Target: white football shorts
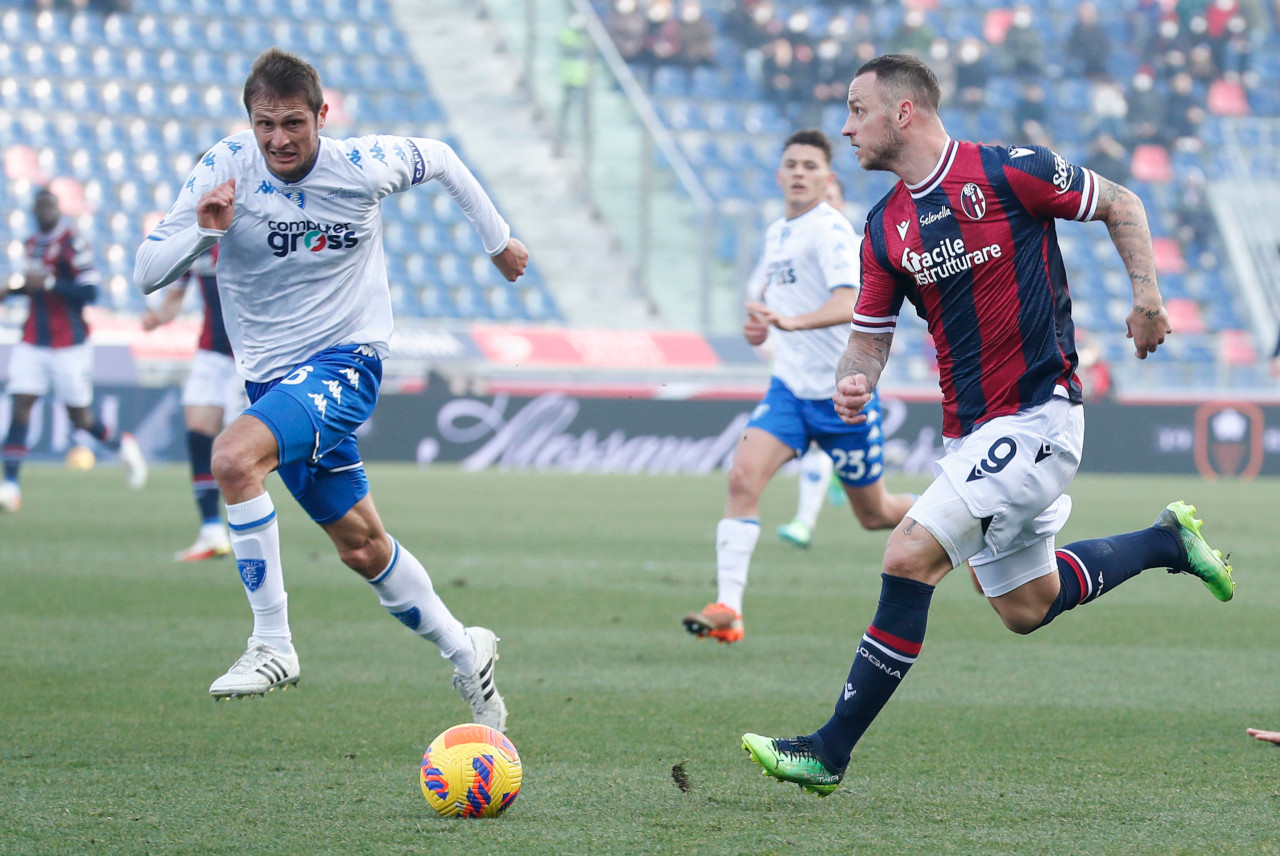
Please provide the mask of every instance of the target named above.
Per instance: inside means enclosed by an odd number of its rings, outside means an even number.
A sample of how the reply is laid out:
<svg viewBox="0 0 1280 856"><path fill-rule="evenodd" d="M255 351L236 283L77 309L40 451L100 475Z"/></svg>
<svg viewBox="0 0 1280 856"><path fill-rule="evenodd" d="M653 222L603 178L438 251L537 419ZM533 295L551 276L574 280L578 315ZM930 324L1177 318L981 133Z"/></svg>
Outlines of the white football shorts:
<svg viewBox="0 0 1280 856"><path fill-rule="evenodd" d="M237 416L249 405L243 381L237 373L234 359L230 356L208 350L196 350L189 373L182 390L182 405L187 406L206 406L224 408L224 425Z"/></svg>
<svg viewBox="0 0 1280 856"><path fill-rule="evenodd" d="M7 391L10 395L27 395L44 396L52 392L67 407L88 407L93 402L92 346L88 343L58 348L33 345L26 342L17 342L10 351Z"/></svg>
<svg viewBox="0 0 1280 856"><path fill-rule="evenodd" d="M968 560L988 598L1003 595L1032 580L1056 571L1054 537L1069 517L1072 502L1065 492L1080 464L1084 432L1083 407L1056 396L1048 402L1013 415L992 419L965 437L944 440L945 456L934 465L936 479L907 513L939 541L955 567Z"/></svg>

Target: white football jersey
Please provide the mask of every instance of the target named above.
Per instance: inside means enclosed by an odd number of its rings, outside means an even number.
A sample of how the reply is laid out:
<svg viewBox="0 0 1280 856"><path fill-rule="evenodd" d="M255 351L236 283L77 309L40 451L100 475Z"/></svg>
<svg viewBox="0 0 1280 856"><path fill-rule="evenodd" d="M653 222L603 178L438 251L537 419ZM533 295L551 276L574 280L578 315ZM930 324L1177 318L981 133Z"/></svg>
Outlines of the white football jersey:
<svg viewBox="0 0 1280 856"><path fill-rule="evenodd" d="M811 312L827 302L836 287L857 287L859 280L859 242L848 219L824 202L794 219L779 218L766 229L763 253L748 284L750 300L762 302L785 317ZM835 326L811 330L783 331L775 327L768 331L774 347L773 375L783 381L797 397L805 399L829 399L835 394L834 370L848 342L849 325L842 323Z"/></svg>
<svg viewBox="0 0 1280 856"><path fill-rule="evenodd" d="M438 180L476 227L486 251L493 255L505 248L511 232L478 182L449 146L437 140L379 135L340 140L321 136L317 161L307 176L296 182L283 182L268 170L251 129L229 136L210 149L193 170L176 202L138 251L134 280L146 294L177 278L198 255L214 243L220 244L216 271L226 327L242 377L261 382L282 376L316 352L342 344L368 344L385 359L393 323L382 238L381 199L433 179ZM234 219L225 234L201 229L196 223L196 205L203 194L233 177L236 182Z"/></svg>

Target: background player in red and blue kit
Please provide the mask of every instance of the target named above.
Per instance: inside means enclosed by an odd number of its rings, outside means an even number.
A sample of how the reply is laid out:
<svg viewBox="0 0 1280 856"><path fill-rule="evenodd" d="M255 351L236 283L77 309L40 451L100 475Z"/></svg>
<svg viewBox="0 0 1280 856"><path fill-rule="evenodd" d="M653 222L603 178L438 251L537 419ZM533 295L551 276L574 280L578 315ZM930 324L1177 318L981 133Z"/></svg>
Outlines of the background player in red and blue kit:
<svg viewBox="0 0 1280 856"><path fill-rule="evenodd" d="M221 495L211 471L211 456L214 439L229 419L239 415L248 404L243 383L236 371L232 350L224 325L215 272L217 249L216 245L192 263L185 275L166 288L165 298L158 307L147 311L141 319L142 329L150 331L173 320L181 310L189 285L195 282L203 298L203 324L189 375L183 387L182 399L193 490L201 524L197 538L191 546L175 554L176 561L201 561L230 555L232 551L229 536L221 516Z"/></svg>
<svg viewBox="0 0 1280 856"><path fill-rule="evenodd" d="M888 358L897 316L904 299L926 320L938 353L944 412L945 457L935 465L936 478L891 535L885 550L879 608L861 640L830 720L811 735L780 739L744 734L743 746L770 775L824 796L834 791L844 775L853 748L920 654L933 589L951 569L968 561L993 608L1010 630L1025 635L1049 623L1062 612L1092 601L1149 567L1195 574L1220 601L1233 597L1231 569L1201 537L1193 506L1171 502L1152 526L1136 532L1053 547L1072 505L1064 492L1077 470L1083 445L1083 417L1067 285L1053 219L1103 220L1130 276L1135 302L1126 322L1139 359L1154 352L1172 330L1157 287L1150 234L1142 204L1133 193L1040 147L984 147L950 139L937 114L940 90L933 72L916 57L888 54L862 65L849 88L849 115L842 133L850 139L862 168L892 171L901 179L869 215L863 244L861 288L848 345L837 369L836 411L849 424L859 424Z"/></svg>
<svg viewBox="0 0 1280 856"><path fill-rule="evenodd" d="M87 242L77 234L70 221L62 217L58 198L46 188L37 192L33 208L38 230L25 242L27 269L4 295L26 295L30 307L21 342L15 345L10 356L8 390L13 402L11 422L0 453L3 460L3 480L0 484L0 510L15 512L22 506L18 472L27 452L27 435L32 410L39 397L52 392L64 403L73 425L119 452L129 486L138 490L146 483L146 462L135 439L127 432L114 441L108 429L92 412L92 354L82 310L96 299L100 277Z"/></svg>

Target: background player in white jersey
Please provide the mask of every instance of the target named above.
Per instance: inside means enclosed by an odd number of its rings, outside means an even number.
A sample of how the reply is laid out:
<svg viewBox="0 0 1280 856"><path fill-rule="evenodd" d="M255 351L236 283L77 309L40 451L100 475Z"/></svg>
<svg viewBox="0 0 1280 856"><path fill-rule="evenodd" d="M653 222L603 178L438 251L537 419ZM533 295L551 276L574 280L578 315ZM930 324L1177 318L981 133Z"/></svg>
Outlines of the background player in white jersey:
<svg viewBox="0 0 1280 856"><path fill-rule="evenodd" d="M814 529L825 499L834 505L844 504L846 498L842 484L834 475L834 463L829 455L815 442L811 442L808 449L799 461L799 476L797 509L792 521L778 526L777 535L782 541L803 549L810 547ZM845 200L843 186L838 177L833 173L824 191L823 200L838 212L844 214Z"/></svg>
<svg viewBox="0 0 1280 856"><path fill-rule="evenodd" d="M228 421L242 412L248 404L243 383L237 374L233 355L222 317L215 272L216 246L193 262L187 272L165 290L165 299L142 316L141 327L148 332L174 320L181 310L190 284L194 282L202 295L203 322L191 368L182 390L182 400L193 492L201 524L195 543L174 555L175 561L192 562L224 557L232 553L230 540L222 520L220 494L212 474L211 462L214 439Z"/></svg>
<svg viewBox="0 0 1280 856"><path fill-rule="evenodd" d="M830 455L859 522L867 529L890 529L897 525L913 501L908 495L889 495L882 481L881 432L877 399L874 418L858 426L846 426L833 410L834 368L843 351L857 295L858 241L848 220L822 200L831 176L831 144L820 130L794 132L785 142L776 179L784 194L785 216L767 228L763 253L749 287L755 299L745 305L748 315L742 331L749 344L760 345L776 327L774 363L770 389L755 410L733 457L723 518L716 529L718 600L683 618L684 629L698 637L733 643L743 638L742 604L751 556L760 535L758 512L760 493L780 467L815 441Z"/></svg>
<svg viewBox="0 0 1280 856"><path fill-rule="evenodd" d="M445 143L424 138L376 136L337 140L319 135L328 111L317 70L299 58L273 47L257 57L243 91L252 129L225 138L198 163L177 201L139 250L134 279L147 294L175 280L202 252L219 243L218 282L228 334L252 404L214 442L212 470L227 503L227 517L239 572L255 616L246 653L209 688L215 698L257 694L298 681L300 664L291 640L275 510L263 481L274 469L305 510L330 536L342 561L368 581L389 614L435 644L454 667L454 685L470 706L473 721L504 730L507 709L494 684L497 636L488 628L463 626L439 598L422 563L385 531L373 503L353 432L372 414L393 323L382 246L380 200L430 180L438 180L476 227L493 262L510 282L524 273L529 256L468 169Z"/></svg>

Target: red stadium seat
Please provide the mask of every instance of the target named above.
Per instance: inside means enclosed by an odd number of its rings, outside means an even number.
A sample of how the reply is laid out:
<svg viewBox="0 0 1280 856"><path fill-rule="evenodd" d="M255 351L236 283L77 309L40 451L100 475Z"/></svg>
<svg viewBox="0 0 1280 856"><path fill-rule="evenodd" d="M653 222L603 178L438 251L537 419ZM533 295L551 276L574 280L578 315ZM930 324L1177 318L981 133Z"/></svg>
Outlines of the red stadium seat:
<svg viewBox="0 0 1280 856"><path fill-rule="evenodd" d="M1130 167L1133 178L1142 181L1162 184L1171 182L1174 176L1169 153L1164 147L1156 144L1143 144L1135 147L1132 158Z"/></svg>
<svg viewBox="0 0 1280 856"><path fill-rule="evenodd" d="M12 181L26 181L34 184L41 185L45 183L46 178L38 163L38 156L36 150L32 147L18 144L8 147L5 152L5 176Z"/></svg>
<svg viewBox="0 0 1280 856"><path fill-rule="evenodd" d="M1246 93L1243 86L1237 81L1231 81L1224 79L1218 79L1210 85L1207 95L1207 106L1210 112L1222 116L1245 116L1250 114L1250 109Z"/></svg>
<svg viewBox="0 0 1280 856"><path fill-rule="evenodd" d="M1223 330L1220 335L1219 340L1220 360L1228 365L1254 365L1258 360L1258 355L1251 337L1247 331L1241 330Z"/></svg>
<svg viewBox="0 0 1280 856"><path fill-rule="evenodd" d="M1174 298L1164 303L1175 335L1187 335L1205 333L1206 326L1197 301L1189 298Z"/></svg>
<svg viewBox="0 0 1280 856"><path fill-rule="evenodd" d="M1187 264L1180 245L1177 240L1169 237L1155 237L1153 241L1154 259L1156 267L1158 273L1184 273L1187 269Z"/></svg>

